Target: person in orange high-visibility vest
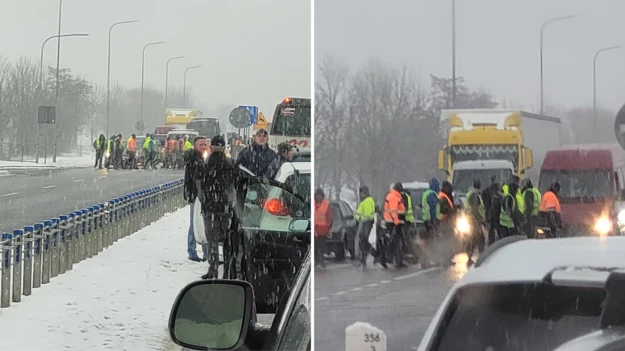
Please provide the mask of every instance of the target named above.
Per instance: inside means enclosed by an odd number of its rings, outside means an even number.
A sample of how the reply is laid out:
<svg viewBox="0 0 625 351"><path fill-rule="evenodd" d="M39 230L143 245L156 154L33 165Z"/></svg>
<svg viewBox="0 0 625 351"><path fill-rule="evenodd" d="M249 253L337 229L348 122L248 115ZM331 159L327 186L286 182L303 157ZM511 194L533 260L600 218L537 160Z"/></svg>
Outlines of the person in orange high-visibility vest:
<svg viewBox="0 0 625 351"><path fill-rule="evenodd" d="M406 213L406 208L402 197L403 187L401 183L394 183L392 188L387 195L385 199L384 210L384 217L385 225L391 234L393 241L393 251L395 254L395 267L399 268L405 266L403 259L403 251L404 233L403 226L404 222L400 217ZM382 262L387 260L381 258L381 263L385 268L386 264Z"/></svg>
<svg viewBox="0 0 625 351"><path fill-rule="evenodd" d="M315 246L315 264L319 264L323 267L325 267L324 255L327 247L326 240L333 222L332 210L329 202L325 197L324 190L320 188L315 191L314 200L315 198L314 213L314 224Z"/></svg>
<svg viewBox="0 0 625 351"><path fill-rule="evenodd" d="M130 138L128 139L127 144L127 151L128 158L127 162L129 166L129 168L133 169L137 169L136 152L136 134L132 134Z"/></svg>
<svg viewBox="0 0 625 351"><path fill-rule="evenodd" d="M555 236L557 229L563 229L563 224L561 220L561 206L558 197L560 190L560 182L554 181L551 186L542 197L539 207L539 216L542 223L546 223L551 230L551 236Z"/></svg>
<svg viewBox="0 0 625 351"><path fill-rule="evenodd" d="M455 228L455 211L456 211L453 200L453 187L451 183L447 181L444 181L441 186L441 190L438 195L440 208L440 214L439 229L443 235L445 248L443 252L449 252L449 258L444 257L442 262L445 267L451 266L456 252L456 245L454 232Z"/></svg>

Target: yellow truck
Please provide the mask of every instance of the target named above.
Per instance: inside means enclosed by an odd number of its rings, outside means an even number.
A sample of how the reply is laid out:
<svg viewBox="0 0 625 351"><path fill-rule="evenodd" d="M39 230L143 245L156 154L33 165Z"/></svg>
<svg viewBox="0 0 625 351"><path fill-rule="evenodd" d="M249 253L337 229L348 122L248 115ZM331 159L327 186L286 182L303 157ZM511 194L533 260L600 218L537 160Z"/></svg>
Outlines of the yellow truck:
<svg viewBox="0 0 625 351"><path fill-rule="evenodd" d="M441 126L446 142L445 148L438 151L438 168L446 173L458 195L466 194L475 179L479 179L484 187L489 185L491 176L496 175L501 183L509 181L514 174L522 178L528 177L537 182L538 170L531 170L535 161L540 166L547 151L560 145L560 118L534 114L519 110L489 109L465 109L461 110L441 110Z"/></svg>

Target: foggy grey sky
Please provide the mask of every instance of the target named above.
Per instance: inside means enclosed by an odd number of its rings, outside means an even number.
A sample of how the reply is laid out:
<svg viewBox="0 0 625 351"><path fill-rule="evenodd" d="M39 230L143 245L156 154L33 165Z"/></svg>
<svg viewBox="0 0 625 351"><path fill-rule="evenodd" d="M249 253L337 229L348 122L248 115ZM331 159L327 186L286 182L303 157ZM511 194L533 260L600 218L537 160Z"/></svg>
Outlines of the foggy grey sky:
<svg viewBox="0 0 625 351"><path fill-rule="evenodd" d="M598 49L615 45L625 45L625 33L622 29L622 15L625 10L625 2L620 0L522 0L457 0L457 76L464 76L471 88L485 88L499 101L504 99L523 104L527 110L539 111L539 34L542 23L551 18L566 15L580 15L578 18L552 23L545 30L544 45L545 104L554 104L567 106L592 105L592 88L593 56ZM356 69L370 57L375 56L399 65L407 64L422 77L426 85L429 74L451 77L451 0L359 0L315 0L315 59L318 63L325 55L342 56ZM598 103L614 109L619 108L625 101L625 47L600 54L597 65L597 87Z"/></svg>
<svg viewBox="0 0 625 351"><path fill-rule="evenodd" d="M184 55L187 59L171 61L169 87L182 88L184 69L189 66L204 65L200 69L189 71L187 78L188 89L192 90L197 102L212 108L221 103L258 105L261 111L270 119L277 103L285 96L310 97L311 35L311 0L267 0L261 1L231 0L63 0L62 33L90 33L88 38L66 38L62 40L61 55L61 68L67 68L91 81L106 85L108 29L113 22L137 19L139 23L118 26L113 30L111 82L117 81L125 87L141 87L141 54L144 44L155 41L167 41L167 44L149 47L146 51L145 86L165 90L165 65L168 58ZM0 0L0 33L3 33L0 54L12 60L24 55L39 62L41 45L46 38L57 34L58 0ZM56 42L52 39L45 47L45 63L54 67L56 60Z"/></svg>

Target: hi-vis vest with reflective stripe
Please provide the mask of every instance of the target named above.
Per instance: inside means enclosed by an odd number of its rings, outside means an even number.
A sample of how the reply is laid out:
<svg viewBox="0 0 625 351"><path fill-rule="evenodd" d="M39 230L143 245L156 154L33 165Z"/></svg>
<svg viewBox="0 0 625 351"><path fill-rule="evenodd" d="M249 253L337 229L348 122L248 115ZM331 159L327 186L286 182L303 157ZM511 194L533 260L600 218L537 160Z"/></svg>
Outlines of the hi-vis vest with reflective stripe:
<svg viewBox="0 0 625 351"><path fill-rule="evenodd" d="M500 225L505 227L508 228L515 228L514 223L512 219L509 215L505 210L505 199L508 197L512 199L513 206L512 206L511 210L513 213L516 209L516 203L515 196L513 196L508 193L503 197L502 205L501 206L500 221Z"/></svg>
<svg viewBox="0 0 625 351"><path fill-rule="evenodd" d="M453 202L442 190L438 195L439 200L445 198L449 205L452 210L454 207ZM447 218L448 216L449 215L440 214L440 219L443 220ZM439 205L440 207L440 202Z"/></svg>
<svg viewBox="0 0 625 351"><path fill-rule="evenodd" d="M521 213L525 213L525 202L521 190L519 189L516 194L515 197L518 208Z"/></svg>
<svg viewBox="0 0 625 351"><path fill-rule="evenodd" d="M410 194L404 191L402 195L405 195L407 199L407 207L405 217L405 221L409 223L415 222L414 221L414 216L413 211L412 200Z"/></svg>
<svg viewBox="0 0 625 351"><path fill-rule="evenodd" d="M484 218L485 218L485 206L482 197L479 193L477 193L472 190L471 190L467 193L466 197L468 208L471 212L471 214L473 210L471 206L472 206L470 200L472 195L475 194L478 198L480 202L480 203L477 210L480 215Z"/></svg>
<svg viewBox="0 0 625 351"><path fill-rule="evenodd" d="M151 137L146 137L142 146L143 149L148 150L149 148L150 143L151 141Z"/></svg>
<svg viewBox="0 0 625 351"><path fill-rule="evenodd" d="M111 153L109 152L111 152L111 148L113 141L114 140L109 140L107 144L107 152Z"/></svg>
<svg viewBox="0 0 625 351"><path fill-rule="evenodd" d="M424 222L429 221L431 220L431 216L430 211L431 211L430 206L427 200L430 194L432 194L436 195L436 194L433 190L429 189L427 189L423 194L421 199L422 211L422 219ZM436 213L436 219L440 219L440 204L437 200Z"/></svg>
<svg viewBox="0 0 625 351"><path fill-rule="evenodd" d="M525 201L525 196L528 191L533 192L534 196L533 205L533 207L531 215L534 216L538 215L541 199L541 195L538 189L532 187L527 189L523 192L523 198Z"/></svg>

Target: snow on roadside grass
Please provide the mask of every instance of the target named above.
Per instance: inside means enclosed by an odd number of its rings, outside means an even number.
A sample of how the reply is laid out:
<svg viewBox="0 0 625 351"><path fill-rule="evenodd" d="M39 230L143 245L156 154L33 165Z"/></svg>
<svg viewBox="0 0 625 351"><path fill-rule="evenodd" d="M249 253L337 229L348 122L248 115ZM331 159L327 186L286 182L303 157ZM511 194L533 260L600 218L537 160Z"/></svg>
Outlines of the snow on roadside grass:
<svg viewBox="0 0 625 351"><path fill-rule="evenodd" d="M95 156L91 153L83 153L83 156L73 155L72 154L59 156L57 158L56 163L52 163L52 157L47 158L47 164L45 164L43 156L40 156L39 163L35 163L34 159L23 162L17 161L0 161L0 170L5 169L47 169L70 168L74 168L93 167Z"/></svg>
<svg viewBox="0 0 625 351"><path fill-rule="evenodd" d="M134 350L161 350L168 344L167 323L169 313L175 298L184 285L199 278L208 269L205 262L192 262L187 259L186 242L189 223L189 206L165 217L140 231L119 241L93 258L75 265L73 270L52 279L50 283L34 290L32 296L22 298L22 302L0 310L1 350Z"/></svg>

